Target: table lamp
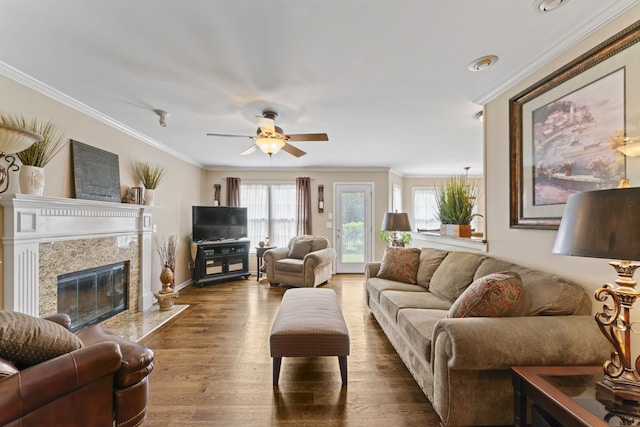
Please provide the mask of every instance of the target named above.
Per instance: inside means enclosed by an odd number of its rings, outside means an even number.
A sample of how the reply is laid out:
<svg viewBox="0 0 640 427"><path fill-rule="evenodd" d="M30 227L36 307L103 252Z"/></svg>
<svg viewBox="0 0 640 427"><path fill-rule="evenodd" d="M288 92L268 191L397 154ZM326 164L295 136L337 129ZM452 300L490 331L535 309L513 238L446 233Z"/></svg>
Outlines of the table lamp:
<svg viewBox="0 0 640 427"><path fill-rule="evenodd" d="M407 213L396 213L387 212L384 216L382 226L382 230L392 232L392 238L391 240L392 246L399 246L398 231L411 231L411 228L408 215Z"/></svg>
<svg viewBox="0 0 640 427"><path fill-rule="evenodd" d="M595 292L596 301L604 302L611 297L611 306L603 304L601 312L596 313L595 320L604 335L614 347L610 360L603 362L605 378L596 384L597 399L617 404L630 401L640 405L640 356L632 363L631 356L631 334L634 327L630 319L630 310L640 293L635 287L634 272L640 265L630 262L640 260L640 187L634 187L582 192L571 195L568 199L552 252L556 254L621 260L608 263L614 267L618 275L615 284L605 284Z"/></svg>
<svg viewBox="0 0 640 427"><path fill-rule="evenodd" d="M1 193L5 192L8 188L9 184L9 171L19 171L19 166L15 164L15 157L10 155L25 150L35 143L44 140L43 136L33 132L22 129L0 124L0 158L4 159L9 165L6 167L0 166L0 192Z"/></svg>

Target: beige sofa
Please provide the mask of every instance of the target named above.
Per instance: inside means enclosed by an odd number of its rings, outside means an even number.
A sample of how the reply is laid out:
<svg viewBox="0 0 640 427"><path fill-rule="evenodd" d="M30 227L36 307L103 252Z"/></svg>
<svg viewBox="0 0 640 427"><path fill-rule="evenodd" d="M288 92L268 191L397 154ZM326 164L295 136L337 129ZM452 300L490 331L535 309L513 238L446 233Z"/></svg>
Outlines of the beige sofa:
<svg viewBox="0 0 640 427"><path fill-rule="evenodd" d="M325 283L331 278L333 270L333 262L336 258L336 251L329 246L329 241L321 236L303 235L290 239L287 247L271 249L265 252L263 257L266 268L267 279L273 287L281 284L302 287L315 287Z"/></svg>
<svg viewBox="0 0 640 427"><path fill-rule="evenodd" d="M608 358L612 347L600 332L591 314L592 308L591 299L579 285L557 276L500 260L480 253L452 252L427 248L411 250L418 251L418 263L414 272L400 279L417 282L413 284L376 276L381 270L381 262L369 263L366 268L366 297L369 308L388 338L446 426L513 424L512 366L533 365L599 365ZM469 301L470 291L479 289L478 285L497 275L486 276L498 272L516 272L522 280L517 301L491 307L500 310L509 305L507 313L493 313L493 317L448 317L461 314L458 309ZM412 270L410 263L403 264L402 271ZM385 254L385 261L394 261Z"/></svg>

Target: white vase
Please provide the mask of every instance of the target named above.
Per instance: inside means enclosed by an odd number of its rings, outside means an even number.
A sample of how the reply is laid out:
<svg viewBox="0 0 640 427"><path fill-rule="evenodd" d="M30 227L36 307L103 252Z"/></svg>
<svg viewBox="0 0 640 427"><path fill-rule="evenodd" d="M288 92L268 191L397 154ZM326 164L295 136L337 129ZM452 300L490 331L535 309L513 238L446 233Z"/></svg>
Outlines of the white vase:
<svg viewBox="0 0 640 427"><path fill-rule="evenodd" d="M25 165L21 165L19 173L19 181L22 194L38 195L42 196L45 183L45 178L44 169L40 167Z"/></svg>
<svg viewBox="0 0 640 427"><path fill-rule="evenodd" d="M144 204L146 205L153 206L154 204L154 189L145 189L144 192Z"/></svg>

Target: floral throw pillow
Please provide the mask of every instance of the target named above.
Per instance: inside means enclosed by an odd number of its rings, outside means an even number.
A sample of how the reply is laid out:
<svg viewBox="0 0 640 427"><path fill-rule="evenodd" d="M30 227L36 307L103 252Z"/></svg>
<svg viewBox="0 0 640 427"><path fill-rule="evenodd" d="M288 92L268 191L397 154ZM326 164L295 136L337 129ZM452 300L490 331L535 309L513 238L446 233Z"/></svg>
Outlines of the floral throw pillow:
<svg viewBox="0 0 640 427"><path fill-rule="evenodd" d="M519 301L522 293L522 282L520 277L517 273L511 272L502 272L487 275L476 280L459 296L449 310L448 317L456 318L465 317L505 317L510 316L516 303Z"/></svg>
<svg viewBox="0 0 640 427"><path fill-rule="evenodd" d="M411 284L415 284L420 258L421 250L418 248L394 247L386 247L384 256L377 277L390 280L398 281Z"/></svg>

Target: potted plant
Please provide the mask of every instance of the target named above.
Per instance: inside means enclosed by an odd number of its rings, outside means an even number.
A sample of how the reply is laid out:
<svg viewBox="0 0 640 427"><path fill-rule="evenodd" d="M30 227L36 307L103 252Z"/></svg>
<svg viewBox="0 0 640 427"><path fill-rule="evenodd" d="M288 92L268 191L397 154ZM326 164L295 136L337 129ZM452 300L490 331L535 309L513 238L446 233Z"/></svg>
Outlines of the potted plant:
<svg viewBox="0 0 640 427"><path fill-rule="evenodd" d="M441 224L441 234L459 237L471 237L471 220L480 214L474 213L479 189L476 181L467 179L466 177L450 177L441 185L435 187L437 212L437 217Z"/></svg>
<svg viewBox="0 0 640 427"><path fill-rule="evenodd" d="M162 269L160 276L160 280L162 284L162 289L158 292L154 294L157 300L161 311L170 310L174 305L175 300L178 296L178 292L174 291L175 285L175 278L174 274L175 270L176 258L177 236L172 234L168 239L159 237L154 234L154 243L159 256Z"/></svg>
<svg viewBox="0 0 640 427"><path fill-rule="evenodd" d="M399 237L398 242L402 247L408 247L411 242L411 234L408 232L398 232ZM379 236L380 241L385 242L389 242L393 240L393 232L389 231L381 230L380 229Z"/></svg>
<svg viewBox="0 0 640 427"><path fill-rule="evenodd" d="M31 194L42 195L45 183L44 168L49 162L68 142L63 136L63 132L58 129L54 122L50 121L44 122L40 121L36 118L28 119L20 115L0 115L0 122L6 125L31 131L43 136L43 141L32 144L29 148L15 154L23 165L20 169L19 178L21 190L25 194Z"/></svg>
<svg viewBox="0 0 640 427"><path fill-rule="evenodd" d="M156 164L155 165L148 162L135 162L134 167L136 175L141 182L145 189L144 196L144 203L147 205L153 205L154 201L154 191L160 183L164 179L166 171L163 166Z"/></svg>

